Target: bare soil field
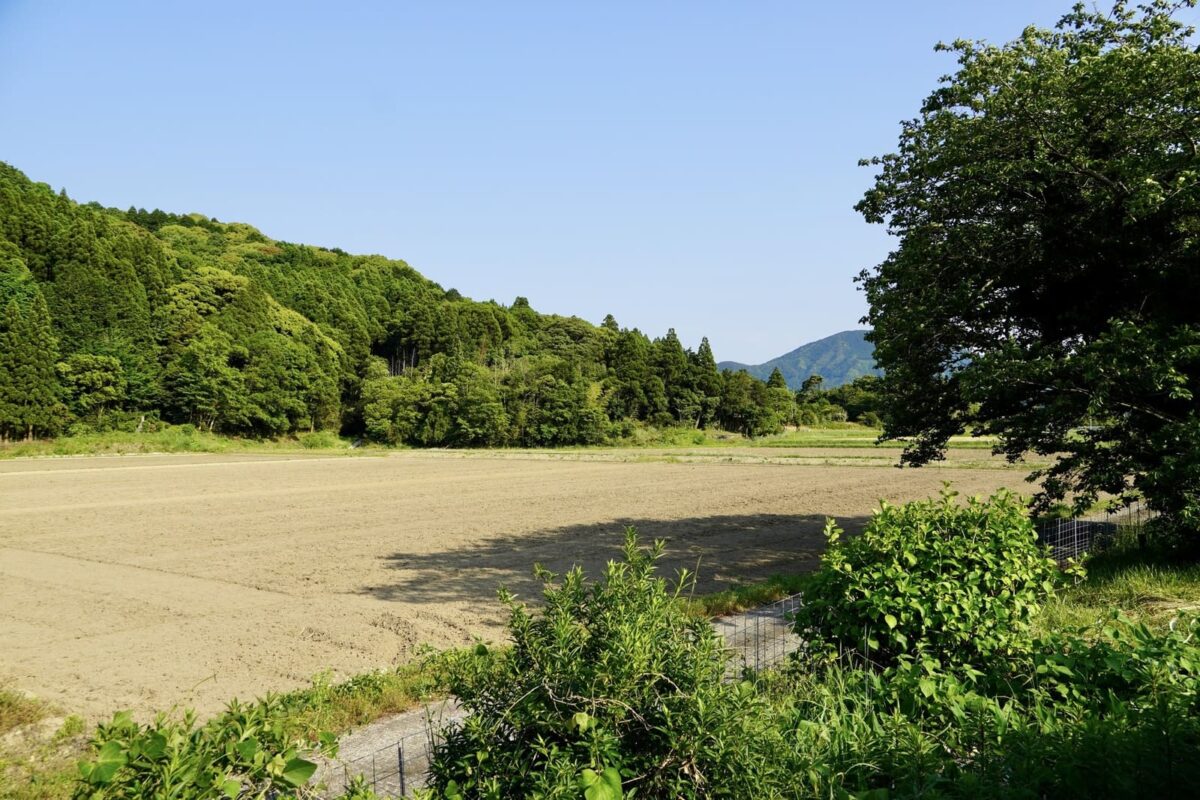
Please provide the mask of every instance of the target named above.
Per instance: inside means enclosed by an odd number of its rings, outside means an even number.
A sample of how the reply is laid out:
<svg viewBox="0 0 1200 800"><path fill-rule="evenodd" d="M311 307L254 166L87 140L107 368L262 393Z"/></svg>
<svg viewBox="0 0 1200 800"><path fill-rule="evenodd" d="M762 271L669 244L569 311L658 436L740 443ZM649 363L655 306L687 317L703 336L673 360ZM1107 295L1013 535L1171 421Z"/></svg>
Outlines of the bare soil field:
<svg viewBox="0 0 1200 800"><path fill-rule="evenodd" d="M746 463L752 454L711 454L735 462L671 463L638 457L614 461L515 454L493 457L457 453L404 452L378 457L199 455L31 459L0 462L0 679L95 720L124 707L141 713L187 706L214 713L229 699L302 686L324 668L349 675L409 659L421 645L450 646L497 636L505 614L494 596L501 583L529 599L537 590L530 573L534 561L560 572L576 562L594 570L617 554L625 525L635 525L645 537L668 539L666 570L699 567L701 591L813 567L821 549L824 518L832 515L850 530L859 527L881 497L895 502L935 494L946 479L963 493L986 493L1002 486L1028 491L1021 471L973 466L987 455L971 453L971 468L899 470L892 467Z"/></svg>

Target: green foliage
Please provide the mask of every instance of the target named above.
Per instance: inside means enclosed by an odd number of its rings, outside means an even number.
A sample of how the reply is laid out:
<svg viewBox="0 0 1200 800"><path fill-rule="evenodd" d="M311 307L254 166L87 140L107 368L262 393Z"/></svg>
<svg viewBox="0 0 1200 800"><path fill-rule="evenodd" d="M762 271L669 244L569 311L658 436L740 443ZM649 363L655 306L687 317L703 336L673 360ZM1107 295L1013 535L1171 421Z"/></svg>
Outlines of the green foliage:
<svg viewBox="0 0 1200 800"><path fill-rule="evenodd" d="M91 740L88 757L80 763L74 797L87 799L160 797L207 798L284 798L316 796L309 782L317 767L310 759L317 754L333 757L338 749L333 733L412 706L418 700L443 689L437 677L444 657L438 656L406 667L363 674L336 685L320 675L312 687L291 693L271 695L252 703L231 703L225 712L201 725L190 712L178 718L161 715L148 725L137 724L128 713L116 714L111 722L99 726ZM346 798L369 798L360 786L347 793Z"/></svg>
<svg viewBox="0 0 1200 800"><path fill-rule="evenodd" d="M623 562L610 562L600 582L588 583L577 568L559 580L544 571L544 607L535 614L509 597L511 648L499 651L481 646L452 665L449 685L469 714L438 749L432 769L437 789L445 797L715 797L750 797L763 785L780 785L781 773L769 777L768 748L773 742L762 701L749 684L726 684L721 644L707 622L688 614L677 600L688 576L671 588L653 573L662 545L644 552L628 532Z"/></svg>
<svg viewBox="0 0 1200 800"><path fill-rule="evenodd" d="M694 613L705 618L709 618L731 614L771 603L805 590L811 583L811 574L799 575L774 575L764 581L735 585L729 589L698 597L690 598L686 601L686 607Z"/></svg>
<svg viewBox="0 0 1200 800"><path fill-rule="evenodd" d="M1129 635L1129 628L1117 621L1094 643L1073 633L1037 643L1045 652L1036 663L1022 664L1014 683L983 691L935 665L875 671L838 664L814 676L797 676L775 690L791 701L795 765L803 797L856 796L979 798L1195 797L1195 782L1200 775L1200 724L1195 703L1196 627L1189 623L1173 633Z"/></svg>
<svg viewBox="0 0 1200 800"><path fill-rule="evenodd" d="M695 353L685 348L673 330L654 341L638 330L621 329L611 317L599 328L579 319L538 313L521 297L510 307L471 300L431 283L401 261L273 241L248 225L135 208L123 211L76 203L0 164L0 311L17 304L1 328L21 326L3 355L7 373L0 372L0 437L50 436L74 421L69 430L106 429L111 419L146 413L222 435L275 437L325 430L396 444L433 447L554 446L601 443L623 423L704 429L715 424L725 387L706 339ZM791 411L748 406L769 403L760 380L743 387L723 416L762 431L776 429ZM12 398L34 397L38 402L21 404Z"/></svg>
<svg viewBox="0 0 1200 800"><path fill-rule="evenodd" d="M769 390L765 383L751 376L746 371L728 372L722 374L722 391L717 412L717 419L722 428L752 437L781 432L785 420L777 404L772 404L772 392L778 398L779 389Z"/></svg>
<svg viewBox="0 0 1200 800"><path fill-rule="evenodd" d="M40 292L33 290L24 302L12 298L0 314L0 441L21 437L31 439L36 435L53 434L61 428L66 416L66 410L61 400L62 389L55 369L58 351L45 301Z"/></svg>
<svg viewBox="0 0 1200 800"><path fill-rule="evenodd" d="M1194 109L1200 104L1200 57L1192 32L1175 13L1195 3L1154 0L1135 7L1121 0L1107 14L1080 3L1052 30L1030 29L1004 46L964 40L942 47L956 54L959 67L927 98L918 117L904 124L897 152L871 161L881 170L858 208L870 222L886 223L900 245L883 263L859 276L870 304L871 339L883 370L886 435L911 438L904 459L917 465L939 457L949 436L968 430L1000 436L999 449L1014 459L1030 451L1057 459L1042 475L1045 502L1072 496L1082 509L1102 495L1125 497L1137 492L1193 535L1200 526L1200 313L1192 299L1200 292L1196 233L1200 228L1200 130Z"/></svg>
<svg viewBox="0 0 1200 800"><path fill-rule="evenodd" d="M74 353L64 361L58 363L57 369L60 380L66 391L70 408L77 416L100 423L106 411L120 406L126 398L127 386L122 365L119 359L111 356L82 353Z"/></svg>
<svg viewBox="0 0 1200 800"><path fill-rule="evenodd" d="M724 662L705 629L681 638L687 627L665 586L651 577L645 555L632 550L623 564L610 564L603 582L591 587L575 572L547 588L545 611L536 615L513 605L513 651L479 649L454 663L451 684L471 712L436 755L434 797L615 797L984 798L1193 796L1200 774L1200 643L1198 622L1182 617L1161 632L1114 615L1098 627L1040 633L1026 629L1014 644L1003 631L985 630L990 656L969 667L929 646L885 664L859 659L800 662L785 671L717 689ZM934 527L939 519L969 538L974 527L1003 541L1005 525L1027 533L1029 525L1014 497L1004 495L959 508L945 498L899 510L887 519ZM945 578L971 585L982 562L948 559L932 543L920 556L937 562ZM962 638L959 624L943 617L944 631L928 630L926 640ZM687 756L699 733L710 761ZM1023 569L1038 573L1045 565L1035 547ZM676 685L692 697L675 697ZM737 698L722 704L723 691Z"/></svg>
<svg viewBox="0 0 1200 800"><path fill-rule="evenodd" d="M92 740L92 757L80 763L80 780L75 796L81 800L157 797L220 798L296 796L316 770L316 764L301 757L301 752L316 746L319 742L286 737L281 718L287 707L273 698L249 705L232 704L227 712L206 725L198 726L190 713L175 721L161 715L150 725L139 725L126 713L117 714L110 723L99 726ZM327 737L325 743L332 747L333 740Z"/></svg>
<svg viewBox="0 0 1200 800"><path fill-rule="evenodd" d="M880 423L884 410L880 393L880 377L868 374L846 384L819 393L819 398L833 405L844 409L848 420L875 427Z"/></svg>
<svg viewBox="0 0 1200 800"><path fill-rule="evenodd" d="M1029 651L1033 623L1040 603L1056 589L1059 570L1036 540L1036 533L1020 498L1003 491L986 500L971 497L964 506L956 502L955 493L945 490L939 500L918 501L899 506L882 503L861 535L843 542L840 531L831 520L826 529L829 543L820 568L808 589L795 623L802 634L846 651L857 650L875 662L890 665L903 656L929 658L975 668Z"/></svg>

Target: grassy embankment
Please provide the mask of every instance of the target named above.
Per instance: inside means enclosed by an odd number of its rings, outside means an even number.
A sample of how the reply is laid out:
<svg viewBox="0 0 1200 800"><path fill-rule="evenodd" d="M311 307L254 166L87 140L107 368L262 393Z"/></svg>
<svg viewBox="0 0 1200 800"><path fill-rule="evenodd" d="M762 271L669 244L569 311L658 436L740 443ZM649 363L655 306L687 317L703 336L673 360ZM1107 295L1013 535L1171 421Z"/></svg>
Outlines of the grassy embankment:
<svg viewBox="0 0 1200 800"><path fill-rule="evenodd" d="M54 439L14 442L0 445L0 459L10 458L96 455L120 455L166 453L280 453L306 451L351 452L350 442L329 432L308 433L281 439L249 439L212 434L197 430L190 426L167 426L158 430L140 433L115 431L58 437Z"/></svg>
<svg viewBox="0 0 1200 800"><path fill-rule="evenodd" d="M392 448L361 442L353 448L351 440L323 431L275 439L253 439L208 433L187 425L177 426L167 425L157 430L140 433L120 431L90 433L45 440L0 444L0 458L90 455L111 455L169 453L279 453L303 451L318 451L331 453L382 452ZM666 449L751 447L756 448L837 448L852 450L878 451L878 430L852 423L843 423L792 431L751 439L735 433L677 428L658 430L648 428L638 429L635 435L616 440L604 445L568 447L546 452L576 452L605 451L613 448ZM951 449L986 450L993 446L992 438L953 437L950 443ZM890 444L883 449L894 449L898 445Z"/></svg>

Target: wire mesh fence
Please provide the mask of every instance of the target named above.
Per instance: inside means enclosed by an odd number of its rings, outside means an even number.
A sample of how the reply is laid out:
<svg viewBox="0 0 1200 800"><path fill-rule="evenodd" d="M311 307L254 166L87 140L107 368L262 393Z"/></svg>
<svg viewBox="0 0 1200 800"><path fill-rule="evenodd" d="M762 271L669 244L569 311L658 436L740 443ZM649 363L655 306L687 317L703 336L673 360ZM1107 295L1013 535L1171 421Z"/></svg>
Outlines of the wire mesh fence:
<svg viewBox="0 0 1200 800"><path fill-rule="evenodd" d="M328 772L325 778L325 796L335 797L340 795L359 778L380 797L406 797L415 790L427 786L430 759L440 730L431 726L426 730L412 733L387 746L353 758L341 761L336 767Z"/></svg>
<svg viewBox="0 0 1200 800"><path fill-rule="evenodd" d="M792 615L801 607L802 595L796 594L770 604L739 614L715 620L713 624L719 634L723 637L730 656L726 668L726 676L735 677L747 669L757 671L782 664L793 653L802 649L804 642L793 630Z"/></svg>
<svg viewBox="0 0 1200 800"><path fill-rule="evenodd" d="M1069 519L1047 520L1038 523L1039 540L1050 547L1053 557L1060 562L1080 558L1086 553L1095 553L1109 545L1123 532L1136 536L1145 524L1154 514L1140 503L1134 503L1115 511L1104 511Z"/></svg>

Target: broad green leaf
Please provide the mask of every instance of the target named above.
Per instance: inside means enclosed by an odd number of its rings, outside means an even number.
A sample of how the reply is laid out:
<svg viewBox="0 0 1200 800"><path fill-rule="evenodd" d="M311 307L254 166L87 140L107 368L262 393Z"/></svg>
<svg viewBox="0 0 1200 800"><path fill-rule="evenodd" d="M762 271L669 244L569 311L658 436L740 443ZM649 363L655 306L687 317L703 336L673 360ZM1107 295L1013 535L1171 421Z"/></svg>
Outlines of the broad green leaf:
<svg viewBox="0 0 1200 800"><path fill-rule="evenodd" d="M249 738L237 744L235 749L240 757L245 761L250 762L259 750L259 742L254 738Z"/></svg>
<svg viewBox="0 0 1200 800"><path fill-rule="evenodd" d="M142 753L152 759L156 759L161 758L166 749L167 742L165 737L160 733L153 733L142 746Z"/></svg>
<svg viewBox="0 0 1200 800"><path fill-rule="evenodd" d="M620 773L615 767L606 767L603 772L598 774L594 770L585 768L581 773L578 780L580 787L584 789L584 800L622 800L623 796Z"/></svg>
<svg viewBox="0 0 1200 800"><path fill-rule="evenodd" d="M127 756L120 743L116 741L109 741L104 744L98 753L87 776L88 780L95 785L107 784L112 781L116 774L127 762Z"/></svg>
<svg viewBox="0 0 1200 800"><path fill-rule="evenodd" d="M304 785L312 776L315 772L317 767L315 763L299 758L294 758L287 762L281 775L282 779L290 785L296 787Z"/></svg>

